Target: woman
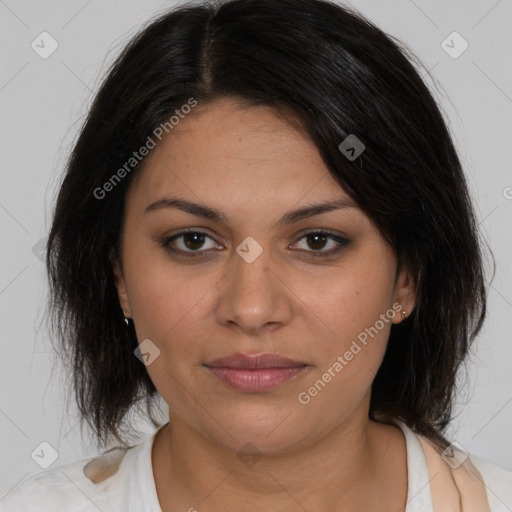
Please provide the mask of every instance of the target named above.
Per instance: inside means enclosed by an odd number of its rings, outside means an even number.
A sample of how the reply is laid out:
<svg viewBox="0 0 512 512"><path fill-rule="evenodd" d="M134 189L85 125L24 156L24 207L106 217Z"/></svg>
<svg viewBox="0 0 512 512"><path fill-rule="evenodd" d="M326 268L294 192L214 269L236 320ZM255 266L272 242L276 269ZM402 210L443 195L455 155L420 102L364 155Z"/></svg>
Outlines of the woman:
<svg viewBox="0 0 512 512"><path fill-rule="evenodd" d="M463 172L441 112L402 48L372 24L350 10L322 0L232 0L219 4L185 5L154 20L122 52L101 87L74 148L58 198L48 244L47 261L55 326L74 377L78 407L102 447L114 438L122 445L92 459L49 470L8 493L0 510L205 511L253 510L436 511L497 511L512 508L512 474L452 444L443 434L450 421L456 374L485 318L486 300L479 235ZM143 442L130 447L131 426L125 416L135 406L145 403L151 420L154 400L160 396L169 407L169 421Z"/></svg>

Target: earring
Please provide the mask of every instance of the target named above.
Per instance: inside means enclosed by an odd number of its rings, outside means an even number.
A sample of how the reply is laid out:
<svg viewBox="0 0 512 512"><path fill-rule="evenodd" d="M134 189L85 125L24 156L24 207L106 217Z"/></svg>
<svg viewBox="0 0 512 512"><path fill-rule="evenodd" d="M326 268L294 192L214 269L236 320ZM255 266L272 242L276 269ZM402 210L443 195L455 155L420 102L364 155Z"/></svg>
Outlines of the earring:
<svg viewBox="0 0 512 512"><path fill-rule="evenodd" d="M124 316L124 320L126 324L127 327L129 324L129 318L128 318L125 316ZM123 310L124 315L125 315L126 315L127 311L125 310Z"/></svg>
<svg viewBox="0 0 512 512"><path fill-rule="evenodd" d="M401 316L401 317L403 320L406 316L406 312L404 311L402 311Z"/></svg>

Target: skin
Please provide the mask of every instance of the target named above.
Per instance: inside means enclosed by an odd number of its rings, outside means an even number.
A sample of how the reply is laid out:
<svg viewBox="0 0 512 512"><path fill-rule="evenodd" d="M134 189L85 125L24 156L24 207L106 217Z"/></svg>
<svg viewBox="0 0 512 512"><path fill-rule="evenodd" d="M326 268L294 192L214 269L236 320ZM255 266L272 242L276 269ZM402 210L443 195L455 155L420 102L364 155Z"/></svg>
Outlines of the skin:
<svg viewBox="0 0 512 512"><path fill-rule="evenodd" d="M127 190L120 263L113 264L119 299L126 316L133 318L138 340L151 339L161 354L146 368L158 391L169 406L169 424L160 431L153 446L152 459L155 483L162 510L235 511L269 510L287 512L303 510L346 511L374 510L399 512L405 508L407 492L406 440L398 427L374 422L368 418L371 384L383 358L392 324L403 321L397 313L308 404L299 403L298 394L308 390L349 348L359 333L372 326L397 301L408 314L414 307L414 289L405 269L397 273L395 255L367 216L358 207L333 210L282 226L277 221L290 210L331 200L352 201L330 175L315 146L299 128L268 107L248 107L226 97L206 106L197 105L149 154L144 168ZM310 365L299 376L263 393L241 392L220 381L203 366L205 362L235 353L252 354L277 353ZM147 206L164 197L184 199L216 208L226 215L226 224L169 207L143 213ZM202 240L184 236L170 243L172 247L195 254L200 250L209 257L180 256L163 247L161 241L191 227L209 235ZM351 241L333 256L322 258L311 254L340 247L333 239L319 240L304 235L313 230L328 230ZM250 235L264 251L250 264L240 257L235 249ZM241 456L257 452L249 464Z"/></svg>

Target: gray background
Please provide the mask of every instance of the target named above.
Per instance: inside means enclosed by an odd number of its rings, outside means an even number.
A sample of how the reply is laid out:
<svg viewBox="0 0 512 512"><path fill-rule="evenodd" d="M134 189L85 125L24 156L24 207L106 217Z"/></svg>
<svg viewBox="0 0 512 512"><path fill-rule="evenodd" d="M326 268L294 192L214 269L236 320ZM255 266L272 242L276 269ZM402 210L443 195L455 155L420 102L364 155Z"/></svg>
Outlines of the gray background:
<svg viewBox="0 0 512 512"><path fill-rule="evenodd" d="M65 407L67 392L62 386L62 376L52 369L55 360L53 348L41 324L47 291L45 273L37 243L47 235L51 210L65 159L106 66L143 23L178 2L119 0L28 1L24 0L0 0L1 77L0 92L2 157L1 162L0 219L2 246L0 265L0 317L2 357L0 361L0 490L6 490L43 470L30 455L45 440L58 452L57 466L95 454L95 448L82 444L76 411ZM509 321L512 317L512 263L511 259L512 175L511 171L512 73L510 63L512 35L512 0L433 1L407 0L357 0L349 3L387 32L406 42L431 72L432 79L423 71L444 111L456 141L474 195L480 226L496 257L497 274L490 288L488 317L469 366L470 380L461 382L457 408L458 415L448 433L467 450L512 470L512 382L509 369L512 351ZM43 60L30 45L45 30L59 43L56 52ZM470 44L467 50L455 59L447 53L441 43L455 30ZM462 40L452 37L447 40L453 54L462 50ZM141 423L145 433L153 432L150 426Z"/></svg>

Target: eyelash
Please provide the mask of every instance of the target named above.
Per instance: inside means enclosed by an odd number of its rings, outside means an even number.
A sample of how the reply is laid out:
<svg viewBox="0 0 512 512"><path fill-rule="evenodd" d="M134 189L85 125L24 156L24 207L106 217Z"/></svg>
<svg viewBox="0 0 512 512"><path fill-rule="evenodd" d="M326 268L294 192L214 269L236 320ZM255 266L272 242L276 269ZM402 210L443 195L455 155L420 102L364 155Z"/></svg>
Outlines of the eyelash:
<svg viewBox="0 0 512 512"><path fill-rule="evenodd" d="M304 234L298 239L296 243L305 238L311 235L327 235L327 238L333 240L339 244L337 248L326 251L304 251L314 258L326 258L335 255L350 244L350 240L325 230L314 230ZM167 237L159 241L164 249L173 253L187 257L198 258L204 258L209 256L206 251L197 250L195 251L184 251L180 249L171 248L169 244L175 240L188 234L197 234L202 235L213 240L211 236L206 233L199 230L189 229L191 230L183 231L170 237Z"/></svg>

